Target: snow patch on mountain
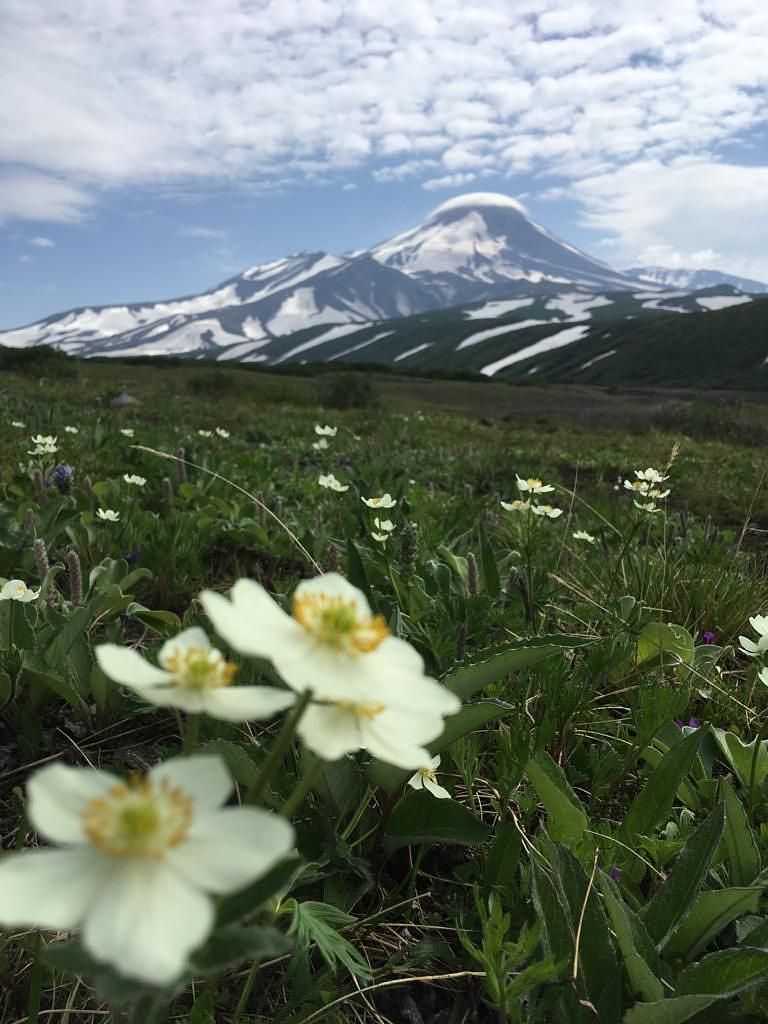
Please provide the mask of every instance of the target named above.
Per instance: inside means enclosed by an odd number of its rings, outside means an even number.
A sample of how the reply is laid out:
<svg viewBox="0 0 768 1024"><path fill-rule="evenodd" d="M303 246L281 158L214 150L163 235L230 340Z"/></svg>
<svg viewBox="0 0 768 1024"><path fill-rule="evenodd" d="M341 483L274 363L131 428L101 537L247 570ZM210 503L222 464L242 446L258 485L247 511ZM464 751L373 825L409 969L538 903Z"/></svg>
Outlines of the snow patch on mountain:
<svg viewBox="0 0 768 1024"><path fill-rule="evenodd" d="M464 310L464 316L468 319L489 319L498 317L533 304L534 297L516 299L492 301L486 303L478 309Z"/></svg>
<svg viewBox="0 0 768 1024"><path fill-rule="evenodd" d="M487 339L505 334L514 331L548 323L548 321L537 319L525 319L520 321L511 322L496 328L490 328L473 334L463 339L456 347L457 351L473 346Z"/></svg>
<svg viewBox="0 0 768 1024"><path fill-rule="evenodd" d="M696 297L697 304L707 310L712 311L718 310L746 303L753 301L749 295L732 295L728 296L712 296Z"/></svg>
<svg viewBox="0 0 768 1024"><path fill-rule="evenodd" d="M513 364L541 353L567 345L579 340L590 330L590 326L582 324L562 330L522 349L501 358L482 368L480 372L486 376L492 376L501 370Z"/></svg>

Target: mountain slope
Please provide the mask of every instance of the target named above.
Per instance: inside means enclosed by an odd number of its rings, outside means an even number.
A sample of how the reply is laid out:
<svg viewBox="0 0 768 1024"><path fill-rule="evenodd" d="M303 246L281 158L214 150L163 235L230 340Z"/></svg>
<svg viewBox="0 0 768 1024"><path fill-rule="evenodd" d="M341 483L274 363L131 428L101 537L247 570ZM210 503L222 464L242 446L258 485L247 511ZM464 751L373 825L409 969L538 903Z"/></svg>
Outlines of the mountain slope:
<svg viewBox="0 0 768 1024"><path fill-rule="evenodd" d="M673 269L657 266L629 268L625 273L639 280L664 287L691 290L706 288L725 284L753 294L761 294L768 293L768 284L758 281L710 269Z"/></svg>

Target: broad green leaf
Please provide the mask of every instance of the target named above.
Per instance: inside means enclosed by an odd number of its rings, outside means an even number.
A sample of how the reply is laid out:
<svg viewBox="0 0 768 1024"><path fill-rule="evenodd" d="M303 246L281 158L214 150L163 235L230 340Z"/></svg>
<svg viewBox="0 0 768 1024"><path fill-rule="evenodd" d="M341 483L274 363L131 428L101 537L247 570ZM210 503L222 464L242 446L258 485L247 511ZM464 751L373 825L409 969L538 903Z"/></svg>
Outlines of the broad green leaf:
<svg viewBox="0 0 768 1024"><path fill-rule="evenodd" d="M509 822L501 822L496 828L495 837L486 857L483 883L487 891L495 886L504 887L511 883L517 870L522 842L520 831L515 825Z"/></svg>
<svg viewBox="0 0 768 1024"><path fill-rule="evenodd" d="M732 733L720 729L714 728L712 732L727 762L734 772L740 784L747 789L760 786L768 775L768 741L764 740L759 742L757 738L747 745L739 737Z"/></svg>
<svg viewBox="0 0 768 1024"><path fill-rule="evenodd" d="M545 659L561 653L566 649L593 644L597 638L577 635L554 634L530 639L515 641L478 653L470 664L463 663L443 676L442 680L449 689L463 699L473 696L489 684L502 679L509 674L529 667Z"/></svg>
<svg viewBox="0 0 768 1024"><path fill-rule="evenodd" d="M676 991L679 995L696 994L708 994L724 997L731 997L754 985L768 981L768 950L748 947L716 951L689 967L679 976Z"/></svg>
<svg viewBox="0 0 768 1024"><path fill-rule="evenodd" d="M424 790L409 790L396 806L391 816L387 831L387 843L390 849L396 849L402 846L426 843L445 843L465 845L479 845L488 839L491 830L467 808L453 800L437 799Z"/></svg>
<svg viewBox="0 0 768 1024"><path fill-rule="evenodd" d="M219 738L208 742L203 745L200 751L216 753L223 759L231 776L242 786L249 787L253 785L258 777L258 769L251 758L243 747L230 741Z"/></svg>
<svg viewBox="0 0 768 1024"><path fill-rule="evenodd" d="M205 972L218 971L247 959L252 960L270 959L289 951L293 943L285 934L272 927L266 926L247 926L232 925L219 929L212 934L203 947L195 952L191 958L192 966L197 970Z"/></svg>
<svg viewBox="0 0 768 1024"><path fill-rule="evenodd" d="M638 1003L627 1012L623 1019L623 1024L683 1024L717 1001L717 997L705 995L687 995L679 997L674 997L658 1002Z"/></svg>
<svg viewBox="0 0 768 1024"><path fill-rule="evenodd" d="M640 914L651 937L659 947L664 946L673 932L693 909L695 899L719 846L725 826L724 804L720 802L690 837L681 851L669 876Z"/></svg>
<svg viewBox="0 0 768 1024"><path fill-rule="evenodd" d="M704 735L704 729L699 729L668 750L660 763L649 776L643 789L632 803L617 834L617 838L631 847L639 836L650 834L669 814L679 785L689 771L696 757Z"/></svg>
<svg viewBox="0 0 768 1024"><path fill-rule="evenodd" d="M287 889L301 867L302 861L300 857L292 857L281 862L259 879L246 888L237 893L224 897L218 905L217 914L217 925L226 925L239 921L256 911L275 895Z"/></svg>
<svg viewBox="0 0 768 1024"><path fill-rule="evenodd" d="M537 753L527 764L526 772L548 814L547 831L551 839L573 845L580 840L589 826L589 820L578 798L570 786L562 770L544 750Z"/></svg>
<svg viewBox="0 0 768 1024"><path fill-rule="evenodd" d="M743 806L728 780L721 779L719 785L719 793L725 804L726 812L726 827L724 838L730 870L731 881L737 886L747 886L754 881L760 870L760 855L754 834Z"/></svg>
<svg viewBox="0 0 768 1024"><path fill-rule="evenodd" d="M615 886L603 872L599 872L597 877L613 932L626 969L632 991L645 1001L661 1000L664 996L664 989L661 982L637 948L634 932L637 928L644 928L638 918L632 919L632 911L625 906Z"/></svg>
<svg viewBox="0 0 768 1024"><path fill-rule="evenodd" d="M647 663L657 658L666 663L674 664L678 663L689 664L694 660L694 642L689 632L682 626L652 621L644 626L637 639L636 663L639 665Z"/></svg>
<svg viewBox="0 0 768 1024"><path fill-rule="evenodd" d="M125 610L125 614L131 615L163 637L171 637L181 630L181 621L178 615L169 611L148 609L136 602L132 602Z"/></svg>
<svg viewBox="0 0 768 1024"><path fill-rule="evenodd" d="M705 950L709 944L721 931L735 920L745 914L757 912L759 906L762 890L758 888L727 888L701 892L691 910L682 923L671 936L665 947L665 954L681 956L688 960L693 959Z"/></svg>
<svg viewBox="0 0 768 1024"><path fill-rule="evenodd" d="M347 552L347 577L350 583L357 587L364 592L366 596L370 596L370 587L367 575L362 558L358 549L351 537L348 537L346 546Z"/></svg>

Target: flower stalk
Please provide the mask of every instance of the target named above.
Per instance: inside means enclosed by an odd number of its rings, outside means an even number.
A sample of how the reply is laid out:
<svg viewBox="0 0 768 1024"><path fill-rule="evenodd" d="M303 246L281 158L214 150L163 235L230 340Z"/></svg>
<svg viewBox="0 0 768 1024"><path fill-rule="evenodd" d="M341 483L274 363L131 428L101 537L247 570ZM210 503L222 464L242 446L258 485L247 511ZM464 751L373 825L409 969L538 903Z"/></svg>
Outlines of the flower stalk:
<svg viewBox="0 0 768 1024"><path fill-rule="evenodd" d="M311 690L305 690L296 703L291 713L285 720L282 728L266 759L257 779L246 794L245 804L255 804L261 801L273 776L282 763L294 737L298 725L311 700L312 694Z"/></svg>

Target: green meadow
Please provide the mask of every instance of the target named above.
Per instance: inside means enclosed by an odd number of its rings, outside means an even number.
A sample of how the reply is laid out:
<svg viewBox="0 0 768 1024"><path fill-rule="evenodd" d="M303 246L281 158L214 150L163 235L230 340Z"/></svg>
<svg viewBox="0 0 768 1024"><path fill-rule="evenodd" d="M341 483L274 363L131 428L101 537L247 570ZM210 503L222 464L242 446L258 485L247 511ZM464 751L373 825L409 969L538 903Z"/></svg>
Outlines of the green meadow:
<svg viewBox="0 0 768 1024"><path fill-rule="evenodd" d="M88 362L43 355L5 361L0 388L0 1024L267 1024L401 1024L666 1024L764 1021L768 1015L768 588L765 406L760 395L525 385L298 367L279 373L196 364ZM112 408L109 401L126 392L137 402Z"/></svg>

